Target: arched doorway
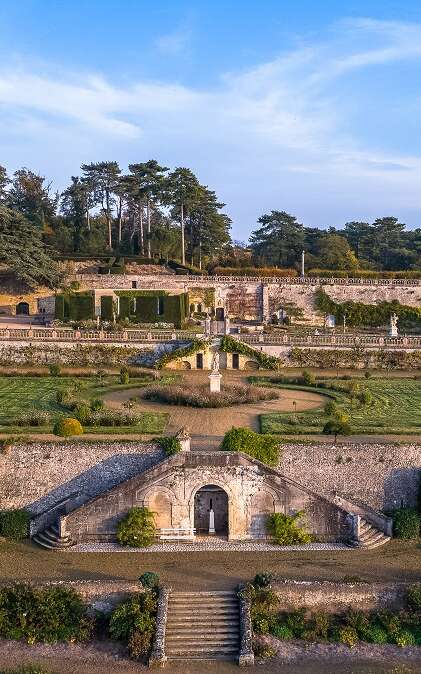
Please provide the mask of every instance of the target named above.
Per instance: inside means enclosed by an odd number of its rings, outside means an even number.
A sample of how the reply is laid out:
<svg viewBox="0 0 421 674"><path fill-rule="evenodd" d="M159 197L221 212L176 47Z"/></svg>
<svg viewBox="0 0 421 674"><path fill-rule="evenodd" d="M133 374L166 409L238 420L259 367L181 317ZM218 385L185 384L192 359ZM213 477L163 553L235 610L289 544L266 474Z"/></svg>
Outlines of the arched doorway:
<svg viewBox="0 0 421 674"><path fill-rule="evenodd" d="M16 305L16 315L29 315L29 304L26 302L21 302Z"/></svg>
<svg viewBox="0 0 421 674"><path fill-rule="evenodd" d="M211 508L214 513L214 520L215 534L220 535L228 535L228 497L226 492L221 488L215 485L210 484L202 487L196 493L194 501L194 525L197 535L204 535L209 534L210 514Z"/></svg>

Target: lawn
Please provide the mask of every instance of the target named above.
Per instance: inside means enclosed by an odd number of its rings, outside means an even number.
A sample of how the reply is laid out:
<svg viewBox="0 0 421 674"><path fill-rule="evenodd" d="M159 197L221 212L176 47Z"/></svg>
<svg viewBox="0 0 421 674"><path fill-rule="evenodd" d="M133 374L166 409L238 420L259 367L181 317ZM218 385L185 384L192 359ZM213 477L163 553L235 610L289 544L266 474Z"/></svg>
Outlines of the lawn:
<svg viewBox="0 0 421 674"><path fill-rule="evenodd" d="M53 377L49 376L41 377L0 377L0 432L6 432L15 433L19 432L50 433L52 425L33 427L17 427L13 422L16 417L30 410L42 410L50 413L52 422L59 416L70 416L56 401L56 394L59 389L66 389L76 385L80 390L78 394L80 398L87 401L93 398L99 398L107 393L150 384L150 380L134 379L128 384L119 384L119 378L115 375L106 375L99 381L98 377ZM145 412L139 425L128 427L93 427L84 429L86 433L110 434L151 433L162 433L167 423L168 415L164 414ZM171 377L164 376L160 381L167 384Z"/></svg>
<svg viewBox="0 0 421 674"><path fill-rule="evenodd" d="M335 394L336 401L342 411L349 415L349 423L354 434L404 435L409 434L421 434L421 381L407 378L395 378L391 379L383 378L363 380L358 380L361 390L370 391L373 399L371 404L364 405L357 401L352 401L349 394L341 393ZM261 432L277 434L317 434L321 432L328 418L322 409L318 409L295 414L273 413L265 414L260 417ZM307 390L317 390L322 394L324 390L311 387ZM336 380L332 379L334 385ZM301 389L306 387L296 387Z"/></svg>

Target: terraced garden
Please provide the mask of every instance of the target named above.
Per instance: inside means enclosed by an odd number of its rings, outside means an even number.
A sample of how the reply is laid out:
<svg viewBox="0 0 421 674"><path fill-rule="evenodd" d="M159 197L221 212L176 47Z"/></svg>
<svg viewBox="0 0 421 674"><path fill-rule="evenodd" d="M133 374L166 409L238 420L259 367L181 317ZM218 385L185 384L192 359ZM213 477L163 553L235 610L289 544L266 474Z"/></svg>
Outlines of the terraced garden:
<svg viewBox="0 0 421 674"><path fill-rule="evenodd" d="M354 434L399 435L421 434L421 380L406 378L357 379L360 391L368 391L372 398L369 404L363 404L348 392L335 390L335 387L346 388L347 382L341 382L333 379L323 383L334 386L333 390L326 390L311 386L301 386L296 388L327 394L335 400L340 411L349 416L349 423ZM261 432L276 434L320 434L329 417L322 408L293 414L275 413L262 414L260 418ZM281 389L285 387L281 384L271 384ZM264 378L257 380L264 384ZM294 388L291 384L285 388Z"/></svg>
<svg viewBox="0 0 421 674"><path fill-rule="evenodd" d="M106 375L99 381L98 377L53 377L49 376L37 377L0 377L0 433L51 433L53 424L59 416L71 416L57 403L56 396L58 390L73 387L78 388L81 401L88 401L94 398L100 398L107 393L133 388L133 381L139 386L150 384L149 380L144 382L140 379L133 380L130 384L120 384L118 376L112 375ZM160 413L153 413L146 411L141 413L140 423L135 426L122 426L115 428L97 426L84 429L86 433L112 434L117 432L121 434L137 433L156 434L162 433L167 423L168 415ZM46 412L50 414L50 423L40 426L24 426L14 423L15 419L31 411ZM171 378L163 377L162 382L167 383Z"/></svg>

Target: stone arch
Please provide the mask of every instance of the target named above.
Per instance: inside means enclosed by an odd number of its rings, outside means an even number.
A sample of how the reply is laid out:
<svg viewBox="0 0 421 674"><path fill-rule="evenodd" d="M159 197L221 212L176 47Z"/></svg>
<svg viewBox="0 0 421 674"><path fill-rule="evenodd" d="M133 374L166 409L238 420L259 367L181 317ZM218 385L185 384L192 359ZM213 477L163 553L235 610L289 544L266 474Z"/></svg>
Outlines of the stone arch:
<svg viewBox="0 0 421 674"><path fill-rule="evenodd" d="M209 515L211 508L214 515L214 528L216 534L224 535L228 535L228 496L227 492L217 485L207 484L196 491L194 502L194 525L197 534L206 534L209 530Z"/></svg>
<svg viewBox="0 0 421 674"><path fill-rule="evenodd" d="M29 303L24 301L20 301L16 306L16 315L29 315L30 311Z"/></svg>
<svg viewBox="0 0 421 674"><path fill-rule="evenodd" d="M195 501L197 492L204 487L211 485L218 488L227 494L227 509L228 510L227 517L228 522L227 527L227 533L229 540L235 528L234 524L236 508L236 500L230 487L222 480L215 479L212 475L209 481L203 481L205 480L198 481L194 484L190 492L190 496L188 500L190 526L194 528L195 514Z"/></svg>
<svg viewBox="0 0 421 674"><path fill-rule="evenodd" d="M249 506L249 531L251 538L263 538L267 536L267 516L278 511L280 503L279 496L269 489L263 487L257 491L251 496Z"/></svg>
<svg viewBox="0 0 421 674"><path fill-rule="evenodd" d="M176 369L185 370L190 370L192 367L190 362L185 360L181 360L176 362Z"/></svg>

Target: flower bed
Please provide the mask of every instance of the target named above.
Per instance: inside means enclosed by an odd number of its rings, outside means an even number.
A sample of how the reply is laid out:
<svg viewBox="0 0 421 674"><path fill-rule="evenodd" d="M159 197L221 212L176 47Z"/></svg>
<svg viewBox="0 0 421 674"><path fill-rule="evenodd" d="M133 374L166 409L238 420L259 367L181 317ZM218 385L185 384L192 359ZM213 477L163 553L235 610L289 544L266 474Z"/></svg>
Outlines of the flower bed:
<svg viewBox="0 0 421 674"><path fill-rule="evenodd" d="M220 393L211 393L207 385L203 385L187 389L180 386L175 386L167 387L163 386L146 389L142 396L143 399L174 405L203 408L218 408L236 405L277 399L279 396L275 391L266 389L248 386L224 386Z"/></svg>

